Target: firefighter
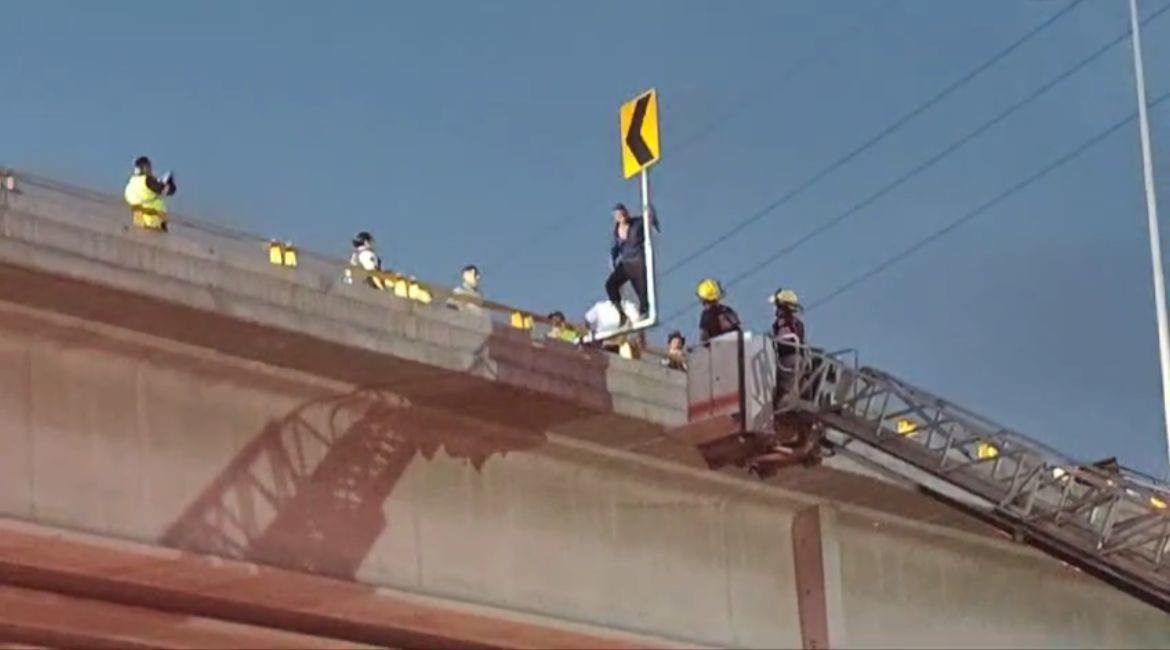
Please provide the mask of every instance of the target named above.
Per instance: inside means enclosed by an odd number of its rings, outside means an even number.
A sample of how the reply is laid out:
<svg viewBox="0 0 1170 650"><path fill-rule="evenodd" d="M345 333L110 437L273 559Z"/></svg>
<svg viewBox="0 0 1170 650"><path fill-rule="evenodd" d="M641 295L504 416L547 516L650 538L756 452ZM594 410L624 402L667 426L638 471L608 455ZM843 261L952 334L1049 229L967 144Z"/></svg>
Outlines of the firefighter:
<svg viewBox="0 0 1170 650"><path fill-rule="evenodd" d="M710 278L706 278L699 283L696 290L697 295L703 305L699 326L700 332L700 343L706 343L711 339L732 332L740 331L741 327L739 317L733 309L721 303L724 296L723 288L717 280Z"/></svg>
<svg viewBox="0 0 1170 650"><path fill-rule="evenodd" d="M775 347L777 360L777 407L781 399L794 393L801 367L802 352L805 341L805 327L798 315L802 310L797 294L791 289L779 288L770 296L769 301L775 307L775 317L772 328L772 335Z"/></svg>
<svg viewBox="0 0 1170 650"><path fill-rule="evenodd" d="M160 180L153 175L151 160L145 156L140 156L134 162L134 168L124 190L124 198L131 208L134 225L148 230L167 231L166 206L163 196L171 196L176 192L176 186L170 171Z"/></svg>

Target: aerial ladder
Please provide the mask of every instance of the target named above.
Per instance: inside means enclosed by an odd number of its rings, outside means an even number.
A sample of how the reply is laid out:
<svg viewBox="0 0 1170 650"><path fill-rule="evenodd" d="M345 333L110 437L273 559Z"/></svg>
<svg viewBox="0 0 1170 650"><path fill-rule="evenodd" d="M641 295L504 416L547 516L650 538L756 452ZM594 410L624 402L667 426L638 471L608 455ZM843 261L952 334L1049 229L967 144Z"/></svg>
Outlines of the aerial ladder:
<svg viewBox="0 0 1170 650"><path fill-rule="evenodd" d="M689 360L688 399L689 427L707 435L699 447L712 469L735 464L765 478L788 466L818 464L823 456L840 454L865 464L996 527L1159 608L1170 613L1170 486L1108 460L1095 463L1078 462L1039 442L879 370L859 365L855 352L831 353L807 347L802 350L793 388L784 396L777 392L776 356L770 337L747 333L727 334L694 351Z"/></svg>

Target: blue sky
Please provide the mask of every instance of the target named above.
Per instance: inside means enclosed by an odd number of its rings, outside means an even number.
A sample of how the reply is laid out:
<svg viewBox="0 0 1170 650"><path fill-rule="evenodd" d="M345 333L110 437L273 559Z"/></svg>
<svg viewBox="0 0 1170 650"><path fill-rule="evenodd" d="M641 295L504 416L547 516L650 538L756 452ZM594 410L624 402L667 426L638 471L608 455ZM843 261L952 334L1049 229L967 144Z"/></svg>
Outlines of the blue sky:
<svg viewBox="0 0 1170 650"><path fill-rule="evenodd" d="M603 293L611 203L637 203L637 186L619 176L617 105L648 86L660 89L664 158L653 174L655 201L664 222L658 252L664 269L809 178L1066 6L1061 0L971 1L893 0L672 2L397 2L3 3L0 54L0 162L117 193L133 157L146 152L180 181L176 209L339 255L360 228L375 232L387 263L425 278L453 282L463 263L479 263L491 298L581 316ZM1140 469L1163 476L1165 466L1152 294L1136 128L1132 123L1067 165L883 273L808 314L809 335L828 348L857 347L874 364L1087 460L1114 454ZM836 227L731 288L730 302L756 328L768 321L767 294L779 285L794 287L809 303L991 198L1134 110L1132 67L1127 40L994 127ZM1086 0L1010 55L870 149L728 241L659 280L666 315L688 305L697 279L735 275L837 215L1069 68L1128 27L1125 1ZM1145 27L1146 61L1152 98L1170 89L1170 11ZM1170 106L1170 101L1151 112L1160 199L1170 212ZM693 333L695 314L666 326ZM1147 15L1166 3L1142 0Z"/></svg>

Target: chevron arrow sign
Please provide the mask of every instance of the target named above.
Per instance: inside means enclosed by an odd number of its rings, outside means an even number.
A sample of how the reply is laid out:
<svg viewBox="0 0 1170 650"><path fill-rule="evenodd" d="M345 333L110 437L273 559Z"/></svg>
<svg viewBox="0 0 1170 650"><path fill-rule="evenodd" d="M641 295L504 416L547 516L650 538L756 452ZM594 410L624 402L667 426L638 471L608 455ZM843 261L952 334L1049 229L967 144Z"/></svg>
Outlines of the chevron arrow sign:
<svg viewBox="0 0 1170 650"><path fill-rule="evenodd" d="M658 161L660 157L660 148L658 118L658 105L656 91L651 89L622 105L620 111L620 130L623 174L626 179L630 178Z"/></svg>

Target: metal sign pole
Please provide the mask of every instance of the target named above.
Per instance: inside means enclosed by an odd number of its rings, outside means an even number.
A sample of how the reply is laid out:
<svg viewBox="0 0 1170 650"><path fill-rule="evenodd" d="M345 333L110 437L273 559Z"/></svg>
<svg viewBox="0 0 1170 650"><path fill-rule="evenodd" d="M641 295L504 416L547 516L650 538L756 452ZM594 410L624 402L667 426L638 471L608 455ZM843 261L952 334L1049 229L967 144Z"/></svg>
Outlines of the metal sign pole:
<svg viewBox="0 0 1170 650"><path fill-rule="evenodd" d="M644 223L645 245L646 285L647 296L649 302L647 319L637 324L638 329L648 328L654 325L657 321L656 275L653 252L652 236L654 221L651 209L649 174L648 169L642 169L641 174L642 212Z"/></svg>
<svg viewBox="0 0 1170 650"><path fill-rule="evenodd" d="M652 89L623 104L619 110L619 131L621 139L623 177L629 179L640 172L642 203L644 268L647 313L645 318L607 332L592 332L580 338L580 342L586 344L623 334L644 330L654 326L657 322L657 305L656 276L653 251L653 238L654 220L651 210L650 185L648 167L659 160L659 142L656 92Z"/></svg>
<svg viewBox="0 0 1170 650"><path fill-rule="evenodd" d="M1159 346L1159 352L1168 461L1170 463L1170 328L1168 324L1164 277L1157 210L1156 189L1154 183L1152 155L1148 121L1144 69L1141 49L1139 13L1136 0L1130 0L1132 43L1138 105L1139 128L1153 274Z"/></svg>

